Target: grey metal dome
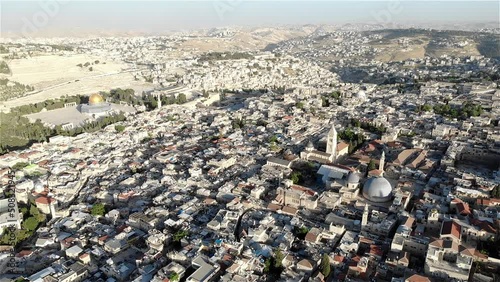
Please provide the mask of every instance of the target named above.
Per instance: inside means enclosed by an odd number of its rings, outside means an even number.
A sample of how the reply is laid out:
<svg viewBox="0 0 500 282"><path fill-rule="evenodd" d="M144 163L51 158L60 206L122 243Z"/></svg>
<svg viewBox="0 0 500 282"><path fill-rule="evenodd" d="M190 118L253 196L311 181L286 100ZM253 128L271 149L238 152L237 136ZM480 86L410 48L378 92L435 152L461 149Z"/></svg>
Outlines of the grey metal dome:
<svg viewBox="0 0 500 282"><path fill-rule="evenodd" d="M363 189L363 197L370 201L375 202L386 202L390 200L392 196L392 187L388 180L383 177L372 177L365 182Z"/></svg>

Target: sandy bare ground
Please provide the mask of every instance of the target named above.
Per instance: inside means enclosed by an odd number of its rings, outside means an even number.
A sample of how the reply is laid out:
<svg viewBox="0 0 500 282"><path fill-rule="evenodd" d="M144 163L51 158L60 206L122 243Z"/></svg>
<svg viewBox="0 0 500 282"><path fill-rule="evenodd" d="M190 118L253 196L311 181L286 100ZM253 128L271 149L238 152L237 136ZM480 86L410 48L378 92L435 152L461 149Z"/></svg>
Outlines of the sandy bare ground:
<svg viewBox="0 0 500 282"><path fill-rule="evenodd" d="M420 59L424 58L425 54L425 48L429 42L428 38L424 37L419 37L411 39L415 40L419 40L420 42L412 44L409 44L406 48L397 43L397 40L391 40L391 42L386 43L382 44L374 43L370 44L374 47L378 48L380 51L375 57L376 60L383 62L397 61L401 61L409 59Z"/></svg>
<svg viewBox="0 0 500 282"><path fill-rule="evenodd" d="M385 51L378 54L375 59L382 62L401 61L409 59L420 59L424 58L425 54L425 46L419 45L415 45L410 47L398 50L397 47L387 48L391 51Z"/></svg>
<svg viewBox="0 0 500 282"><path fill-rule="evenodd" d="M468 45L463 47L447 48L443 48L435 51L427 55L432 55L436 57L439 57L443 55L454 56L475 56L480 55L480 53L477 48L477 44L472 44L472 43Z"/></svg>
<svg viewBox="0 0 500 282"><path fill-rule="evenodd" d="M262 49L271 43L277 43L289 39L306 35L312 32L314 30L286 30L280 29L261 28L250 31L240 31L230 38L218 38L210 37L191 39L184 41L177 47L182 50L190 50L188 51L196 50L200 52L219 51L217 52L232 51L253 51Z"/></svg>
<svg viewBox="0 0 500 282"><path fill-rule="evenodd" d="M129 67L125 64L106 60L102 58L80 54L74 55L49 55L37 56L25 59L17 59L9 62L9 66L12 72L12 76L8 79L33 86L37 89L42 89L46 87L73 79L73 80L88 76L118 72ZM92 64L87 67L77 67L78 63L84 65L87 61ZM93 71L88 71L89 67L93 67ZM98 60L98 64L93 63Z"/></svg>
<svg viewBox="0 0 500 282"><path fill-rule="evenodd" d="M31 103L41 102L50 99L58 98L66 95L89 94L101 91L108 91L114 88L136 88L144 86L144 82L135 81L133 75L127 71L128 65L111 61L106 61L105 59L81 54L67 56L49 55L16 60L9 62L9 66L12 71L12 76L4 76L14 81L35 86L35 90L33 94L23 97L3 102L0 106L0 110L7 111L11 108ZM87 62L94 64L87 67L81 68L76 65L81 64L85 64ZM93 72L87 69L92 66ZM94 63L96 60L100 60L98 64Z"/></svg>

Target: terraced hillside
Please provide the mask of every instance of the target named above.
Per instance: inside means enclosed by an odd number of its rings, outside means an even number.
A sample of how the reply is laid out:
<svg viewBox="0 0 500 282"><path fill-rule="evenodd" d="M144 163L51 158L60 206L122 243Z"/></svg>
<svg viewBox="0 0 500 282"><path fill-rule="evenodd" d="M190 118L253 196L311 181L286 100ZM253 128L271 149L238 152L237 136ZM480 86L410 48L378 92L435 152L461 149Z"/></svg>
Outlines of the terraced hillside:
<svg viewBox="0 0 500 282"><path fill-rule="evenodd" d="M463 31L442 31L426 29L385 29L359 32L353 31L338 31L330 32L319 35L315 33L305 37L296 38L278 43L268 45L265 49L270 51L277 52L291 53L299 57L305 57L324 62L339 61L347 62L373 60L384 62L401 61L409 59L420 59L426 57L433 57L438 58L443 55L458 56L470 56L481 55L492 58L500 58L500 38L498 34Z"/></svg>

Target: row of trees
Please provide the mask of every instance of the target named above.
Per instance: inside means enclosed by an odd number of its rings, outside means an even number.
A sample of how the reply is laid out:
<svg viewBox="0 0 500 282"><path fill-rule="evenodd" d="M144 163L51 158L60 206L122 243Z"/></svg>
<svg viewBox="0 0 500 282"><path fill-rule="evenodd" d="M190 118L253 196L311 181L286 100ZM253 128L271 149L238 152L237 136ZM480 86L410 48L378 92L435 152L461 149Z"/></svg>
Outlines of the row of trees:
<svg viewBox="0 0 500 282"><path fill-rule="evenodd" d="M25 115L40 112L42 109L51 110L63 108L66 103L73 103L73 102L77 104L88 103L88 96L77 95L75 96L68 96L62 97L58 99L49 99L42 102L35 103L24 105L11 109L11 112L16 113L20 115Z"/></svg>
<svg viewBox="0 0 500 282"><path fill-rule="evenodd" d="M352 119L351 121L351 125L355 127L361 128L373 133L379 134L380 135L386 132L387 130L387 128L383 126L377 126L374 124L369 122L361 121L357 119Z"/></svg>
<svg viewBox="0 0 500 282"><path fill-rule="evenodd" d="M470 102L467 102L460 107L452 107L448 104L437 104L433 106L426 104L418 107L416 111L434 111L434 113L449 117L454 118L466 119L472 116L476 117L481 115L484 111L481 105L474 104Z"/></svg>
<svg viewBox="0 0 500 282"><path fill-rule="evenodd" d="M93 63L87 62L86 63L82 65L81 63L77 64L77 66L81 68L85 67L89 67L92 63L92 65L95 64L99 64L100 62L99 60L95 60Z"/></svg>
<svg viewBox="0 0 500 282"><path fill-rule="evenodd" d="M95 132L109 125L126 120L126 118L124 114L120 112L120 113L103 117L99 119L85 124L79 127L74 128L69 130L64 130L60 125L56 126L54 130L55 134L52 135L75 136L84 132Z"/></svg>
<svg viewBox="0 0 500 282"><path fill-rule="evenodd" d="M6 113L0 112L0 154L13 150L22 148L34 142L46 141L47 136L54 135L51 129L43 125L43 123L39 120L31 124L27 118L15 113Z"/></svg>
<svg viewBox="0 0 500 282"><path fill-rule="evenodd" d="M143 105L144 103L143 98L136 95L135 96L135 91L132 89L126 89L116 88L118 89L114 89L109 92L100 92L101 96L105 99L109 99L113 102L124 102L131 105Z"/></svg>
<svg viewBox="0 0 500 282"><path fill-rule="evenodd" d="M166 95L160 96L160 98L162 105L183 104L187 102L187 98L186 94L182 93L179 93L176 98L174 95L168 96ZM157 99L153 95L143 94L142 99L144 104L147 108L149 110L153 110L157 108L158 104Z"/></svg>
<svg viewBox="0 0 500 282"><path fill-rule="evenodd" d="M34 91L35 88L33 86L22 84L18 82L14 81L9 81L9 79L5 78L4 79L0 79L0 93L2 93L2 95L0 95L0 101L5 101L16 98L25 96L26 92Z"/></svg>
<svg viewBox="0 0 500 282"><path fill-rule="evenodd" d="M238 52L230 53L232 52L210 52L200 56L199 61L221 60L232 60L243 59L247 59L249 60L254 59L254 56L250 54L246 53Z"/></svg>
<svg viewBox="0 0 500 282"><path fill-rule="evenodd" d="M332 101L331 102L332 98L336 104L340 106L342 105L342 101L341 96L342 98L342 94L341 92L337 90L338 91L333 91L333 92L327 95L325 95L321 97L322 101L322 107L328 107L330 106Z"/></svg>
<svg viewBox="0 0 500 282"><path fill-rule="evenodd" d="M51 44L52 45L47 45L54 49L65 51L72 51L75 49L71 46L67 45Z"/></svg>
<svg viewBox="0 0 500 282"><path fill-rule="evenodd" d="M32 123L26 118L14 112L10 113L0 113L0 120L2 121L0 124L0 154L8 152L12 150L21 149L35 142L46 142L49 137L56 135L71 136L75 136L84 132L94 132L109 125L117 122L126 120L126 118L122 112L114 115L106 116L92 122L86 123L82 126L68 130L63 129L61 125L56 126L52 129L44 125L39 119Z"/></svg>

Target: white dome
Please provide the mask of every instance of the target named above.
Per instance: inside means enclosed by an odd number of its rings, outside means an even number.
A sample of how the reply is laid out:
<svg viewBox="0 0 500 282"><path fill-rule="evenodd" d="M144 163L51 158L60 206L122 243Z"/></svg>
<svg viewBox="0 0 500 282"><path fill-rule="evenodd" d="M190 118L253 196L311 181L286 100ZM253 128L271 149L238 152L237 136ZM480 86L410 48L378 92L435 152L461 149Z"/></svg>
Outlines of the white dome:
<svg viewBox="0 0 500 282"><path fill-rule="evenodd" d="M363 189L363 196L370 201L375 202L386 202L390 200L392 196L392 187L388 180L382 177L372 177L365 182Z"/></svg>
<svg viewBox="0 0 500 282"><path fill-rule="evenodd" d="M365 91L361 90L356 94L356 97L359 99L366 99L366 95Z"/></svg>
<svg viewBox="0 0 500 282"><path fill-rule="evenodd" d="M311 140L309 140L307 145L306 148L307 149L313 150L314 148L314 146Z"/></svg>

